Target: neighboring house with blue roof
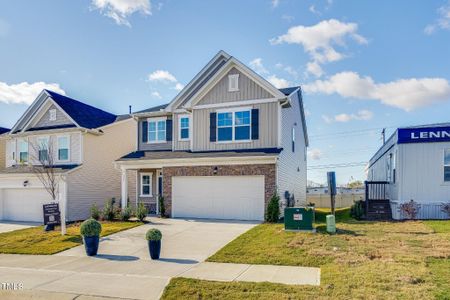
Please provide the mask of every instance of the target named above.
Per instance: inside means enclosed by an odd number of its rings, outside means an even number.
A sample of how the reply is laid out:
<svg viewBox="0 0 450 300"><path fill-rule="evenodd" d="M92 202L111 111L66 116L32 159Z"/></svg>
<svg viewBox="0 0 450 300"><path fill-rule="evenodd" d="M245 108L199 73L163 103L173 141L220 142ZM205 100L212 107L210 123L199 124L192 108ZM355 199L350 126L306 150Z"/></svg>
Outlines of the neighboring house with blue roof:
<svg viewBox="0 0 450 300"><path fill-rule="evenodd" d="M5 158L6 144L5 139L4 137L6 133L10 131L10 130L6 128L0 127L0 170L4 168L5 168Z"/></svg>
<svg viewBox="0 0 450 300"><path fill-rule="evenodd" d="M7 134L2 135L6 145L6 152L2 156L5 161L5 168L0 171L0 212L0 220L27 221L43 222L42 205L52 200L45 187L36 175L32 166L41 165L42 160L47 166L49 161L53 160L53 169L58 175L58 199L65 208L67 220L72 221L88 218L90 207L94 202L101 208L105 201L114 197L120 199L120 172L114 168L113 162L136 148L136 137L129 133L137 131L136 122L130 115L116 115L63 95L44 89Z"/></svg>
<svg viewBox="0 0 450 300"><path fill-rule="evenodd" d="M158 196L163 196L167 215L175 217L212 218L218 219L263 220L270 199L274 193L278 193L284 206L288 203L306 206L306 149L308 141L301 91L300 87L278 89L235 58L220 50L170 103L139 111L132 115L138 120L138 147L115 163L122 171L122 205L144 203L155 213L159 212Z"/></svg>

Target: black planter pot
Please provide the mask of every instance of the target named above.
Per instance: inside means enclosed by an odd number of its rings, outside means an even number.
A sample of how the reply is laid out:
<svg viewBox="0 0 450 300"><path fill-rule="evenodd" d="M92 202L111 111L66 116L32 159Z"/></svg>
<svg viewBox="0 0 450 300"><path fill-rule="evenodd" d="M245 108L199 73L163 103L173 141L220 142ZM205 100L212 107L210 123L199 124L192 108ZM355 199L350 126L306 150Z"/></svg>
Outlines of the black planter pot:
<svg viewBox="0 0 450 300"><path fill-rule="evenodd" d="M87 256L93 256L97 255L98 250L99 246L99 236L85 237L83 235L83 240Z"/></svg>
<svg viewBox="0 0 450 300"><path fill-rule="evenodd" d="M149 251L151 258L155 260L158 259L159 259L160 255L161 247L161 240L156 240L158 241L148 241Z"/></svg>

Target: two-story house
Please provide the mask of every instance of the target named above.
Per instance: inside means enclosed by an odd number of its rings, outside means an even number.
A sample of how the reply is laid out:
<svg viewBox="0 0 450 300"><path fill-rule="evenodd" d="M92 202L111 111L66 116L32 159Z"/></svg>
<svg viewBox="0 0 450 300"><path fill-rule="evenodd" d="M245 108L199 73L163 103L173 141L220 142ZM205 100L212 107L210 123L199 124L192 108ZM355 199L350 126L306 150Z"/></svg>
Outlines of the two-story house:
<svg viewBox="0 0 450 300"><path fill-rule="evenodd" d="M284 203L306 204L306 150L308 139L300 87L278 89L235 58L221 50L170 103L138 112L133 115L138 121L137 141L138 149L116 161L116 166L122 170L122 206L127 205L127 199L134 204L142 202L149 206L152 212L158 212L158 196L163 196L166 214L173 217L182 217L251 220L263 220L269 200L277 192Z"/></svg>
<svg viewBox="0 0 450 300"><path fill-rule="evenodd" d="M5 156L6 146L5 139L6 133L10 132L9 131L9 129L1 127L0 128L0 170L4 168L5 168Z"/></svg>
<svg viewBox="0 0 450 300"><path fill-rule="evenodd" d="M121 173L112 165L115 160L136 148L136 139L133 133L137 130L136 121L129 115L118 116L48 90L43 90L6 136L6 168L0 170L0 220L29 221L43 222L43 204L52 202L53 198L48 191L48 186L36 175L36 167L43 166L52 168L56 184L57 200L64 209L68 221L81 220L89 217L90 206L95 203L101 208L105 201L114 197L120 200L120 187Z"/></svg>

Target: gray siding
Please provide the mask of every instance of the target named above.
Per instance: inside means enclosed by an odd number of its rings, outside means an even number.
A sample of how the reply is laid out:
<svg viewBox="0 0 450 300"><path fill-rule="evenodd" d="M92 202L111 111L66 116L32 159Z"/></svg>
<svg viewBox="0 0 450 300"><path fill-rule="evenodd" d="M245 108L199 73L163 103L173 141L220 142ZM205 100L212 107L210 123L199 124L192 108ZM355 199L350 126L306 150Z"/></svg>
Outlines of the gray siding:
<svg viewBox="0 0 450 300"><path fill-rule="evenodd" d="M268 98L273 98L274 96L259 85L254 81L245 75L240 72L235 68L232 68L205 96L198 102L198 105L207 104L212 104L245 100L263 99ZM231 92L228 91L228 74L239 74L239 91Z"/></svg>
<svg viewBox="0 0 450 300"><path fill-rule="evenodd" d="M179 141L179 121L178 117L184 114L174 114L173 121L173 148L175 151L178 150L189 150L190 148L190 141ZM193 132L192 127L192 116L191 114L190 125L190 138L192 139Z"/></svg>
<svg viewBox="0 0 450 300"><path fill-rule="evenodd" d="M142 140L142 122L148 119L140 119L138 123L138 150L144 151L155 150L172 150L172 142L160 143L143 143ZM167 118L170 119L170 117Z"/></svg>
<svg viewBox="0 0 450 300"><path fill-rule="evenodd" d="M65 114L58 109L53 105L51 105L49 109L46 110L42 116L32 127L33 128L45 127L50 126L66 125L73 124L66 116ZM52 121L50 121L50 112L48 112L52 109L56 109L56 120Z"/></svg>
<svg viewBox="0 0 450 300"><path fill-rule="evenodd" d="M259 139L248 142L221 143L215 142L210 142L209 137L210 136L209 131L210 123L209 118L210 112L216 111L215 108L194 110L193 117L193 128L194 136L193 151L225 150L240 149L267 148L273 148L278 147L278 112L279 102L272 102L244 106L246 107L259 108Z"/></svg>
<svg viewBox="0 0 450 300"><path fill-rule="evenodd" d="M284 205L286 201L284 194L286 190L293 195L297 205L306 205L306 199L307 171L306 150L306 146L302 120L299 95L296 93L291 96L291 108L281 108L282 122L282 151L279 156L277 167L277 182L279 195ZM295 152L292 151L292 128L295 128Z"/></svg>

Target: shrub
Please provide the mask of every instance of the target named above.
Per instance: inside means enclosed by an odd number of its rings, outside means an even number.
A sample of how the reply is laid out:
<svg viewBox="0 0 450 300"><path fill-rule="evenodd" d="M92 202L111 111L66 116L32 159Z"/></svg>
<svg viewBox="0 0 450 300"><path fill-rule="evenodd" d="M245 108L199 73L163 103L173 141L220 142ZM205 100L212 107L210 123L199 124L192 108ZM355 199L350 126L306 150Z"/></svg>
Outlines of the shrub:
<svg viewBox="0 0 450 300"><path fill-rule="evenodd" d="M112 199L107 201L103 209L102 213L102 217L104 220L113 221L116 213L114 209L114 198Z"/></svg>
<svg viewBox="0 0 450 300"><path fill-rule="evenodd" d="M153 228L151 229L149 229L146 234L146 239L149 241L158 241L162 239L162 234L160 230Z"/></svg>
<svg viewBox="0 0 450 300"><path fill-rule="evenodd" d="M165 217L166 216L165 207L164 198L163 196L159 196L158 198L159 204L159 208L161 216L161 217Z"/></svg>
<svg viewBox="0 0 450 300"><path fill-rule="evenodd" d="M90 209L90 214L92 219L99 220L100 218L100 211L96 203L93 203Z"/></svg>
<svg viewBox="0 0 450 300"><path fill-rule="evenodd" d="M128 207L122 209L120 213L120 220L124 221L128 221L131 218L132 214L132 208L130 206L126 206Z"/></svg>
<svg viewBox="0 0 450 300"><path fill-rule="evenodd" d="M144 221L148 213L148 210L143 203L139 203L136 209L136 218L141 221Z"/></svg>
<svg viewBox="0 0 450 300"><path fill-rule="evenodd" d="M442 203L441 206L441 211L445 213L450 217L450 203Z"/></svg>
<svg viewBox="0 0 450 300"><path fill-rule="evenodd" d="M275 223L278 222L280 216L280 212L279 203L280 199L278 195L276 194L274 194L271 198L270 200L267 208L266 219L267 222Z"/></svg>
<svg viewBox="0 0 450 300"><path fill-rule="evenodd" d="M102 227L100 223L96 220L91 218L86 220L81 224L80 229L80 233L82 236L89 237L100 236L101 230L102 232Z"/></svg>
<svg viewBox="0 0 450 300"><path fill-rule="evenodd" d="M404 216L409 219L414 219L416 218L421 206L416 202L412 199L409 202L403 203L400 205L399 210L402 214Z"/></svg>
<svg viewBox="0 0 450 300"><path fill-rule="evenodd" d="M360 220L363 218L364 214L364 201L360 200L356 201L355 201L353 205L351 207L351 216L355 219Z"/></svg>

